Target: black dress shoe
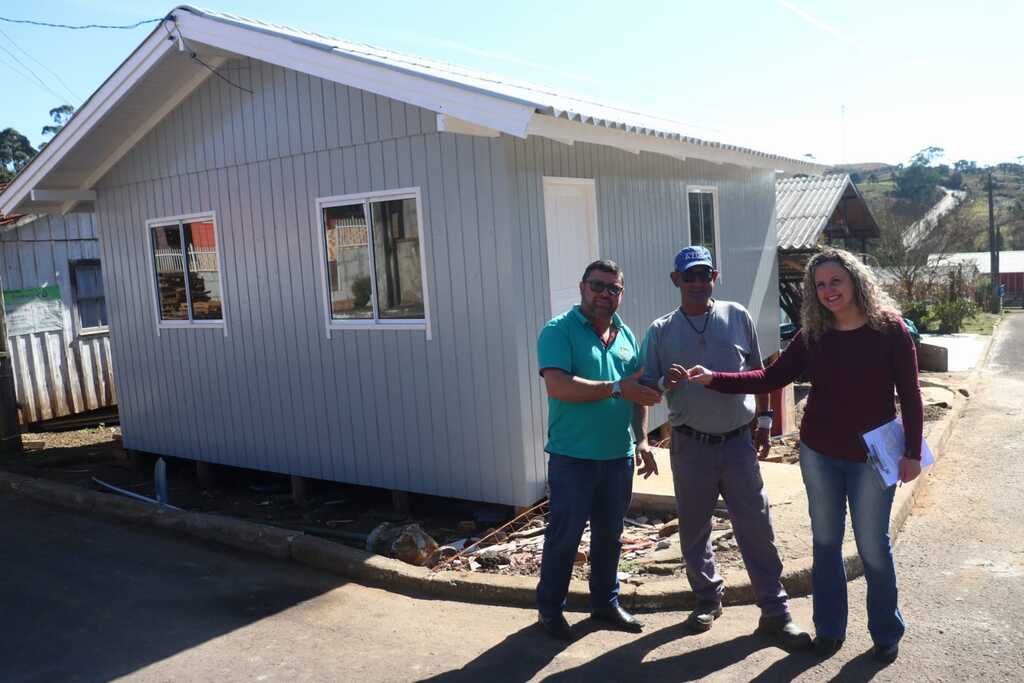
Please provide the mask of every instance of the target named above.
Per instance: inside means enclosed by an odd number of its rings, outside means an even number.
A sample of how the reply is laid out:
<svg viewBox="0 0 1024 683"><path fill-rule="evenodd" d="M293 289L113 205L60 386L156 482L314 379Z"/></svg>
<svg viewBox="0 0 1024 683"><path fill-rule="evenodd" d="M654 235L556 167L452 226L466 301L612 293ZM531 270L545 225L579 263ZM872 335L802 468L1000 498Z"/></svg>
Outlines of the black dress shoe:
<svg viewBox="0 0 1024 683"><path fill-rule="evenodd" d="M637 633L642 630L642 623L624 609L620 605L616 605L599 608L591 612L591 618L605 622L620 630Z"/></svg>
<svg viewBox="0 0 1024 683"><path fill-rule="evenodd" d="M538 615L538 622L549 635L559 640L566 642L572 642L576 640L576 636L562 614L555 615L557 616L546 617L543 615Z"/></svg>
<svg viewBox="0 0 1024 683"><path fill-rule="evenodd" d="M837 653L844 643L844 638L835 639L818 636L814 638L813 645L817 655L825 658L830 657Z"/></svg>
<svg viewBox="0 0 1024 683"><path fill-rule="evenodd" d="M899 647L898 642L887 646L877 645L874 646L872 652L874 659L879 662L886 664L891 664L897 659Z"/></svg>
<svg viewBox="0 0 1024 683"><path fill-rule="evenodd" d="M813 646L811 637L793 621L791 615L786 613L781 615L761 616L756 631L773 639L785 650L789 652L809 649Z"/></svg>
<svg viewBox="0 0 1024 683"><path fill-rule="evenodd" d="M693 633L700 633L705 632L711 629L714 621L722 615L722 608L720 604L714 604L704 603L698 605L688 616L683 623L688 630Z"/></svg>

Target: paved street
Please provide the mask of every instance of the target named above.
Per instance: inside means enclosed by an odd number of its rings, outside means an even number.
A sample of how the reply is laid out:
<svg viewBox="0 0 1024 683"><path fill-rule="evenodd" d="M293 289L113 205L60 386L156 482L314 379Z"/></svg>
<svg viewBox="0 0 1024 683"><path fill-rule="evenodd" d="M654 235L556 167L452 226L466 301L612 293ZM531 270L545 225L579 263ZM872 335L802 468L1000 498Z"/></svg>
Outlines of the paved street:
<svg viewBox="0 0 1024 683"><path fill-rule="evenodd" d="M980 384L896 547L902 604L909 626L897 664L883 670L871 660L865 622L863 579L850 583L851 621L846 646L824 663L807 654L788 655L753 635L757 608L730 607L708 635L688 636L679 626L680 612L643 615L649 627L639 636L593 630L583 614L569 615L587 635L564 651L536 630L533 611L410 598L348 583L336 577L163 534L73 514L8 496L0 497L0 606L4 617L0 653L0 681L195 681L403 681L427 679L482 682L538 679L631 681L718 680L725 681L1022 680L1024 669L1024 484L1020 456L1024 403L1024 314L1016 313L1002 324ZM796 618L810 629L810 601L798 598L793 605Z"/></svg>

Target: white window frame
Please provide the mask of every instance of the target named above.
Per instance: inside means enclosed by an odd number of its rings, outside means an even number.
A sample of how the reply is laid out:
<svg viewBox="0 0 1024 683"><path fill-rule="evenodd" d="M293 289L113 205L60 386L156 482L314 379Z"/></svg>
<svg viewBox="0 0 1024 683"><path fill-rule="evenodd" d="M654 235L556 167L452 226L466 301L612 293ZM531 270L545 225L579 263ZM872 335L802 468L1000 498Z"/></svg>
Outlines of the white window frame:
<svg viewBox="0 0 1024 683"><path fill-rule="evenodd" d="M316 198L317 219L315 224L318 235L316 241L320 248L319 256L322 302L322 308L326 323L325 328L326 337L330 340L332 331L357 329L370 330L401 330L424 331L427 340L432 339L430 304L426 266L429 255L420 187L410 187L391 190L358 193ZM380 318L340 320L332 318L329 280L327 270L327 249L325 229L323 218L324 209L347 205L368 205L372 201L400 200L412 199L416 202L421 268L421 275L424 315L423 319L389 320ZM378 306L377 283L372 224L368 236L368 251L371 274L371 295L374 307ZM367 206L365 216L370 219L371 214Z"/></svg>
<svg viewBox="0 0 1024 683"><path fill-rule="evenodd" d="M198 213L176 215L150 219L145 222L146 234L146 247L148 255L150 286L156 324L157 337L161 335L161 330L184 329L223 328L224 337L228 336L227 290L225 282L225 272L216 212L210 211ZM207 220L214 225L215 248L220 279L222 320L194 320L178 321L162 320L160 313L160 302L152 234L152 228L169 226Z"/></svg>
<svg viewBox="0 0 1024 683"><path fill-rule="evenodd" d="M81 336L103 335L109 333L109 310L107 310L108 325L88 327L83 327L79 310L79 305L77 267L84 264L94 264L98 266L102 275L102 261L98 258L82 258L68 260L68 272L71 285L72 312L75 334ZM106 307L106 294L104 285L104 307Z"/></svg>
<svg viewBox="0 0 1024 683"><path fill-rule="evenodd" d="M719 218L719 192L716 186L686 185L686 210L687 240L692 245L692 228L690 216L690 195L696 193L711 193L713 198L713 212L715 259L720 282L724 271L724 251L722 247L721 232L721 226Z"/></svg>

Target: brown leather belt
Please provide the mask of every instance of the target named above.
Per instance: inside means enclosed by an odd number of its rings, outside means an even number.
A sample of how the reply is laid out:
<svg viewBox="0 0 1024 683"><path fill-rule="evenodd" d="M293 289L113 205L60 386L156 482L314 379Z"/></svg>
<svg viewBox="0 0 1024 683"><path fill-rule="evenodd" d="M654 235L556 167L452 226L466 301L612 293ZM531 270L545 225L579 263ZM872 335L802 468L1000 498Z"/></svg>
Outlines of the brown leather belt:
<svg viewBox="0 0 1024 683"><path fill-rule="evenodd" d="M745 431L749 432L749 428L746 424L731 431L721 434L711 434L698 431L691 428L685 425L673 426L673 430L678 432L700 443L711 445L721 445L731 438L740 434Z"/></svg>

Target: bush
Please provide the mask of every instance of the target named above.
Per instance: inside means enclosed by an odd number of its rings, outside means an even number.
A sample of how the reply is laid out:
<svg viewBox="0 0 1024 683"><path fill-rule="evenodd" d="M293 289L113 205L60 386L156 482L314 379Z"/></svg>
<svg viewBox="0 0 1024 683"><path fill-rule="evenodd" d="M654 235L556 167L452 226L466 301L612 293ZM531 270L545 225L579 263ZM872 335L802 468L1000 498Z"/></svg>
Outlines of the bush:
<svg viewBox="0 0 1024 683"><path fill-rule="evenodd" d="M355 308L364 308L368 303L372 293L370 277L368 275L358 277L353 281L352 290Z"/></svg>
<svg viewBox="0 0 1024 683"><path fill-rule="evenodd" d="M919 331L924 332L930 331L930 324L936 320L931 313L932 306L926 302L914 302L902 308L902 315L912 321Z"/></svg>
<svg viewBox="0 0 1024 683"><path fill-rule="evenodd" d="M959 332L962 328L964 320L977 312L977 305L971 300L961 298L938 303L933 306L933 311L939 322L938 332L943 333L952 333Z"/></svg>

